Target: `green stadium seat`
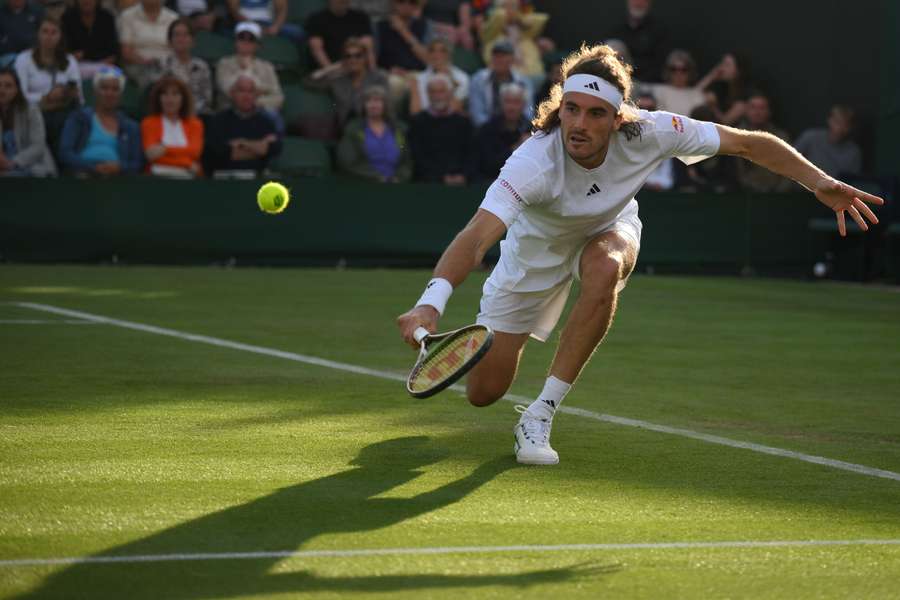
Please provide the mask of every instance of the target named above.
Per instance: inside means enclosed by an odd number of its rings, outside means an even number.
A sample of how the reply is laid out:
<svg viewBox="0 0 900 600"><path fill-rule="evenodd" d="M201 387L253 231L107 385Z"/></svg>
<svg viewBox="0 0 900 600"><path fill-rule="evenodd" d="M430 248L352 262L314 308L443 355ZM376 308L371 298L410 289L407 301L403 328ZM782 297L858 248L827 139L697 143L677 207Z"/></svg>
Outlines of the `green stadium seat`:
<svg viewBox="0 0 900 600"><path fill-rule="evenodd" d="M259 58L269 61L279 70L286 69L297 69L300 64L300 56L296 45L291 41L279 36L265 36L261 47L258 53Z"/></svg>
<svg viewBox="0 0 900 600"><path fill-rule="evenodd" d="M285 101L282 112L288 131L304 137L322 140L333 140L337 138L336 116L333 100L328 93L310 90L298 84L288 84L283 86Z"/></svg>
<svg viewBox="0 0 900 600"><path fill-rule="evenodd" d="M467 73L472 74L484 67L483 61L480 55L476 52L465 48L461 46L456 46L453 51L452 60L453 64Z"/></svg>
<svg viewBox="0 0 900 600"><path fill-rule="evenodd" d="M197 31L195 39L194 55L204 60L214 69L215 65L221 58L234 54L234 43L233 38L213 33L202 31Z"/></svg>
<svg viewBox="0 0 900 600"><path fill-rule="evenodd" d="M324 9L327 5L327 0L288 0L288 19L289 21L303 25L310 14Z"/></svg>
<svg viewBox="0 0 900 600"><path fill-rule="evenodd" d="M331 172L331 159L326 145L320 141L290 136L284 138L282 153L273 162L270 166L270 170L280 175L307 176L323 176Z"/></svg>

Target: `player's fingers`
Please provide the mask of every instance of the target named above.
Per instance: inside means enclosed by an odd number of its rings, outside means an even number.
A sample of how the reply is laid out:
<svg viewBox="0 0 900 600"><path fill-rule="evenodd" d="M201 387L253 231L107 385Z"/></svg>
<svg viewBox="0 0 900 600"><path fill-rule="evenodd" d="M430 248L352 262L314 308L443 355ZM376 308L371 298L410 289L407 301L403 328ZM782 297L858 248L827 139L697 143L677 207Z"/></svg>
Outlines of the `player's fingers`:
<svg viewBox="0 0 900 600"><path fill-rule="evenodd" d="M855 207L851 206L847 209L853 219L857 224L863 231L868 231L868 225L862 217L859 212Z"/></svg>
<svg viewBox="0 0 900 600"><path fill-rule="evenodd" d="M846 226L844 214L844 210L836 211L836 216L838 225L839 233L841 237L846 237Z"/></svg>
<svg viewBox="0 0 900 600"><path fill-rule="evenodd" d="M850 188L850 189L855 197L865 202L877 205L883 205L884 201L882 198L855 188Z"/></svg>
<svg viewBox="0 0 900 600"><path fill-rule="evenodd" d="M863 202L858 198L854 198L852 204L867 218L874 224L878 224L879 220L872 210Z"/></svg>

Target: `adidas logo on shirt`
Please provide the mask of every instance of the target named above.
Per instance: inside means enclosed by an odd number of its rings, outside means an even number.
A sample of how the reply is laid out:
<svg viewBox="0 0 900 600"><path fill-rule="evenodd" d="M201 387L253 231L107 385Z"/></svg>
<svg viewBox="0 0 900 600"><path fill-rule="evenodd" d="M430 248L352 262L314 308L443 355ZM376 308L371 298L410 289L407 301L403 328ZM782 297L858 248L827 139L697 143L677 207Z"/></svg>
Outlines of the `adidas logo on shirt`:
<svg viewBox="0 0 900 600"><path fill-rule="evenodd" d="M595 182L585 196L589 196L588 197L594 194L601 192L601 190Z"/></svg>
<svg viewBox="0 0 900 600"><path fill-rule="evenodd" d="M586 85L583 87L588 88L599 92L600 90L599 86L596 82L592 82Z"/></svg>

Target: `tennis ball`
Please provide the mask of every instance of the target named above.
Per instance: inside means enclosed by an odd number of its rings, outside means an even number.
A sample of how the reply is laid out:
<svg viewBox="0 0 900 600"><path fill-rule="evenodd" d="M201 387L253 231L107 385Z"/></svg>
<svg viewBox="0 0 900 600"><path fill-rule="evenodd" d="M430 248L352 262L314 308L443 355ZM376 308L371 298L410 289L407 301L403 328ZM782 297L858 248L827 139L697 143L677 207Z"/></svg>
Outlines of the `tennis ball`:
<svg viewBox="0 0 900 600"><path fill-rule="evenodd" d="M275 182L266 182L259 190L257 196L257 201L261 210L267 213L274 214L280 213L288 206L290 198L288 189L282 184Z"/></svg>

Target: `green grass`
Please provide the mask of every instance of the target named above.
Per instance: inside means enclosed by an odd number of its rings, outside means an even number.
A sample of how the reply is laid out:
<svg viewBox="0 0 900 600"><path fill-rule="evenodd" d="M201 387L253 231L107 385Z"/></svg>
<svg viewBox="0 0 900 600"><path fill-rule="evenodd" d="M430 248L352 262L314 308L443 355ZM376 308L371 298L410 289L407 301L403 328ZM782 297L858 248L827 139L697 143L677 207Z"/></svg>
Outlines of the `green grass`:
<svg viewBox="0 0 900 600"><path fill-rule="evenodd" d="M37 302L401 373L415 357L398 339L393 318L415 299L428 275L421 271L250 270L4 266L0 268L0 320L49 319L51 324L0 323L0 559L105 555L545 544L800 540L900 539L900 482L566 415L557 416L553 440L563 462L554 468L520 468L512 457L513 406L503 401L487 409L472 409L453 391L422 401L410 399L400 383L105 325L78 325L10 303ZM838 285L756 280L637 277L622 295L617 324L565 404L900 472L900 291ZM829 547L685 548L273 559L0 567L0 598L332 598L357 593L368 598L551 597L900 598L900 545ZM529 343L513 393L531 396L539 391L554 345ZM455 293L443 327L461 326L473 319L484 274L477 274Z"/></svg>

